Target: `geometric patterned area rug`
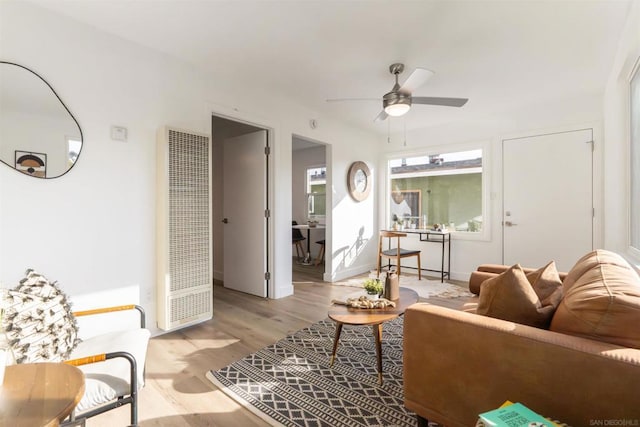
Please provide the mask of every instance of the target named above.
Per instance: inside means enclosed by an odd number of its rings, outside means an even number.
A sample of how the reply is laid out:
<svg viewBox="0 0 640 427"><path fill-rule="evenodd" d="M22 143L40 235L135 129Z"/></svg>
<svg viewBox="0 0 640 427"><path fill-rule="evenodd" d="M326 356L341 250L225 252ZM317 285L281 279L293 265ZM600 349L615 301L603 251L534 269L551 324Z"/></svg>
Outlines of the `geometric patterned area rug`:
<svg viewBox="0 0 640 427"><path fill-rule="evenodd" d="M402 356L403 317L383 323L383 386L378 385L375 345L371 326L343 326L334 367L329 367L335 328L334 321L326 319L294 333L220 370L207 372L206 377L226 394L270 424L276 426L316 426L339 427L374 426L383 427L416 425L415 415L403 407Z"/></svg>

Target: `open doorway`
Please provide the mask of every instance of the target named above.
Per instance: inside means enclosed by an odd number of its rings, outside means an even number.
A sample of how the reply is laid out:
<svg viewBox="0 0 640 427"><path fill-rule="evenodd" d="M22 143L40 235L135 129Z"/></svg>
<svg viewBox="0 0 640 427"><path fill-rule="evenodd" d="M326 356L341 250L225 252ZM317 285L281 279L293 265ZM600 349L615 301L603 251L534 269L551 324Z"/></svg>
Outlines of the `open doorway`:
<svg viewBox="0 0 640 427"><path fill-rule="evenodd" d="M292 277L293 283L323 281L326 265L328 249L327 228L330 215L330 199L327 166L327 145L294 135L292 141Z"/></svg>
<svg viewBox="0 0 640 427"><path fill-rule="evenodd" d="M268 159L269 147L269 133L267 129L217 116L212 116L212 195L213 263L214 279L221 281L225 287L261 297L269 297L269 198L268 191L269 163Z"/></svg>

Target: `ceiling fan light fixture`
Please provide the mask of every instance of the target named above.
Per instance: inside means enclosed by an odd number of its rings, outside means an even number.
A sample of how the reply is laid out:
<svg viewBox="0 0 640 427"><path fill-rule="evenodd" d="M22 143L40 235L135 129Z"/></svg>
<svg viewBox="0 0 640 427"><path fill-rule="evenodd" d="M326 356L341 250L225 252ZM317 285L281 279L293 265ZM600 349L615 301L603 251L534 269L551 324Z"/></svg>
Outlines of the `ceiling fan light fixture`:
<svg viewBox="0 0 640 427"><path fill-rule="evenodd" d="M397 117L401 116L408 112L411 106L411 97L403 94L401 94L395 91L391 91L383 96L383 108L386 113L390 116Z"/></svg>
<svg viewBox="0 0 640 427"><path fill-rule="evenodd" d="M384 110L389 116L396 117L402 116L408 112L410 108L410 104L398 103L397 104L393 104L385 106Z"/></svg>

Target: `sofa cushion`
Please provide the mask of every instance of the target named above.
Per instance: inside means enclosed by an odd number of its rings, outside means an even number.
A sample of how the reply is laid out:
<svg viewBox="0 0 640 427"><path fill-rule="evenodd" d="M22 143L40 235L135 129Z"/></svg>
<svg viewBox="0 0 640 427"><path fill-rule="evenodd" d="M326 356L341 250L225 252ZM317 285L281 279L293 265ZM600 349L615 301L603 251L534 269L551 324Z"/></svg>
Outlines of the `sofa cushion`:
<svg viewBox="0 0 640 427"><path fill-rule="evenodd" d="M555 263L551 262L546 266L527 275L518 263L499 275L484 282L480 290L479 303L475 313L540 328L547 328L557 305L561 298L561 282L555 267Z"/></svg>
<svg viewBox="0 0 640 427"><path fill-rule="evenodd" d="M3 305L5 309L2 324L11 347L16 363L53 362L58 362L66 359L79 342L77 335L77 324L71 311L69 302L65 294L58 288L56 283L51 283L43 276L32 270L27 270L26 276L15 289L6 291L3 297Z"/></svg>
<svg viewBox="0 0 640 427"><path fill-rule="evenodd" d="M557 270L555 262L551 261L547 265L532 272L528 272L526 275L527 279L532 286L538 297L543 307L552 306L554 313L562 298L563 292L563 283L561 279L561 276Z"/></svg>
<svg viewBox="0 0 640 427"><path fill-rule="evenodd" d="M627 347L640 348L640 278L637 273L620 255L604 250L596 250L586 255L578 261L569 273L564 283L564 297L552 319L550 329L554 331L603 341Z"/></svg>

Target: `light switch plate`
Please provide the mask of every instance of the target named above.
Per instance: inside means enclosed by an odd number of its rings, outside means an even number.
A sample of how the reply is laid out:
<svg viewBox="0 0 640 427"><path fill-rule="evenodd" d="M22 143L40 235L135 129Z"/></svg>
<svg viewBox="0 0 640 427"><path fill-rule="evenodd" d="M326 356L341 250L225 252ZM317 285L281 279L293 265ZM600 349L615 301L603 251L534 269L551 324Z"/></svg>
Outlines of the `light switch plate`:
<svg viewBox="0 0 640 427"><path fill-rule="evenodd" d="M127 128L123 127L116 126L112 126L111 129L111 139L113 140L126 142L127 140Z"/></svg>

